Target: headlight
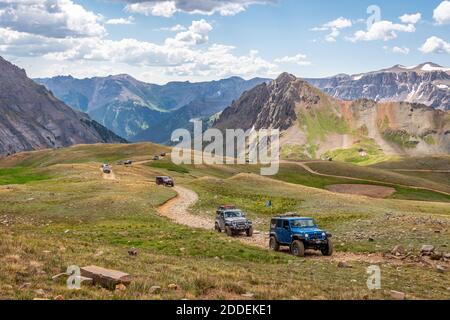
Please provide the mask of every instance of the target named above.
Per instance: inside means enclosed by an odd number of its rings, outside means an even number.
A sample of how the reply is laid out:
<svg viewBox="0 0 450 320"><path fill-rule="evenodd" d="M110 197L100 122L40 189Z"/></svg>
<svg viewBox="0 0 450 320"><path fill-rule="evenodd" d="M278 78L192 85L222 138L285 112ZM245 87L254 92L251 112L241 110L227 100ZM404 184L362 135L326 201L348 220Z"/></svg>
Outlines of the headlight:
<svg viewBox="0 0 450 320"><path fill-rule="evenodd" d="M326 233L324 231L322 234L322 237L326 237Z"/></svg>
<svg viewBox="0 0 450 320"><path fill-rule="evenodd" d="M309 234L305 234L305 237L308 238L309 236Z"/></svg>

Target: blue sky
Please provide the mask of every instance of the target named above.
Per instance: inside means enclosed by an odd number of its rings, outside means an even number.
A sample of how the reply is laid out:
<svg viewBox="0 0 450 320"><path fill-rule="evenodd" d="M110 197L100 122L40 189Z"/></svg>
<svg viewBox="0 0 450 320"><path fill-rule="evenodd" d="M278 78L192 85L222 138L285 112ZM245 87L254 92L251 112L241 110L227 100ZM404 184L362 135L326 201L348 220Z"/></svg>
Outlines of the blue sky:
<svg viewBox="0 0 450 320"><path fill-rule="evenodd" d="M429 61L450 67L450 1L434 0L398 0L392 1L334 0L200 0L192 1L182 0L7 0L0 0L0 55L25 68L31 77L42 77L71 74L77 77L103 76L108 74L127 73L141 80L158 83L176 80L203 81L236 75L250 78L255 76L274 77L280 72L287 71L301 77L320 77L343 73L354 74L388 67L397 64L410 66ZM367 14L367 8L376 5L381 15L368 27L367 22L374 12Z"/></svg>

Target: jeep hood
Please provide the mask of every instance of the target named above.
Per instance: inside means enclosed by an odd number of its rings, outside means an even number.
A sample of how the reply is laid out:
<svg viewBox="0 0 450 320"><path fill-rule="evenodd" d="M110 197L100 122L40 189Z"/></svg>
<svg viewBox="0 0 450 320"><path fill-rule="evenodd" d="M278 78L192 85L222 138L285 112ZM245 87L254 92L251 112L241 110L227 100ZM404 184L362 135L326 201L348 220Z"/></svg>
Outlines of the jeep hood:
<svg viewBox="0 0 450 320"><path fill-rule="evenodd" d="M294 233L301 234L311 234L320 233L324 232L324 231L318 228L314 227L308 227L306 228L292 228L292 230Z"/></svg>
<svg viewBox="0 0 450 320"><path fill-rule="evenodd" d="M230 222L235 222L237 223L241 222L245 222L249 221L245 218L240 217L236 217L234 218L226 218L225 221Z"/></svg>

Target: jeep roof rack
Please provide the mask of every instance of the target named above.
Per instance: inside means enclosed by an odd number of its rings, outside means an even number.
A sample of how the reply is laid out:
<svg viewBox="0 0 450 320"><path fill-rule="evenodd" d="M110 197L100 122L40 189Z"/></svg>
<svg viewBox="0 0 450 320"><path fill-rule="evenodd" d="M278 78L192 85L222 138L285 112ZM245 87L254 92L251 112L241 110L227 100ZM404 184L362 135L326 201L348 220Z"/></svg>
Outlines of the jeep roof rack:
<svg viewBox="0 0 450 320"><path fill-rule="evenodd" d="M223 206L219 206L219 210L231 210L236 209L238 208L234 205L221 205Z"/></svg>

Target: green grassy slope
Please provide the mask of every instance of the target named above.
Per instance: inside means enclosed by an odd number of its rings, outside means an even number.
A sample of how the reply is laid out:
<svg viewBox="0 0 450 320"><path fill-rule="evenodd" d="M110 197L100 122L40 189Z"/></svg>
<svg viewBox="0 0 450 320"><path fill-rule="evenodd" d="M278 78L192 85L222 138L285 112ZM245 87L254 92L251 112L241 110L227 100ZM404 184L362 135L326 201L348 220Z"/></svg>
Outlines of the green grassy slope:
<svg viewBox="0 0 450 320"><path fill-rule="evenodd" d="M318 256L298 259L284 253L272 253L207 230L193 229L174 224L156 213L157 206L175 195L173 190L154 185L154 176L169 173L181 184L198 192L200 200L192 210L193 214L212 217L217 204L236 203L246 211L261 231L267 231L269 219L274 214L295 210L317 219L321 227L333 232L337 255L381 255L397 244L401 244L417 253L423 243L431 243L444 252L450 240L450 206L446 203L439 203L367 198L335 194L323 190L240 172L257 171L258 167L186 166L184 170L167 171L173 169L166 160L148 165L114 166L116 180L104 180L98 166L106 159L143 158L148 150L138 146L94 146L75 152L73 148L22 155L17 163L26 164L32 169L1 169L18 174L37 172L51 178L30 180L26 183L0 187L0 298L31 299L37 297L53 298L60 294L69 299L240 299L243 293L252 292L257 299L389 299L389 290L405 291L408 298L448 298L444 275L436 272L433 268L414 263L396 265L395 261L382 264L383 290L369 291L366 286L366 268L374 262L362 260L352 261L353 269L338 268L336 261ZM133 283L124 291L110 291L97 287L86 287L73 291L66 288L64 281L51 281L51 276L65 271L68 265L93 265L123 270L133 275ZM301 172L294 178L304 185L314 178ZM287 179L295 169L289 165L281 173ZM150 287L156 285L163 287L160 294L150 294ZM138 257L132 257L126 253L129 248L138 249ZM170 283L178 284L179 290L167 289ZM269 198L273 201L273 209L264 206ZM317 187L324 185L322 181L309 182ZM10 159L0 162L4 168L10 163ZM44 297L36 293L37 289L44 289Z"/></svg>

